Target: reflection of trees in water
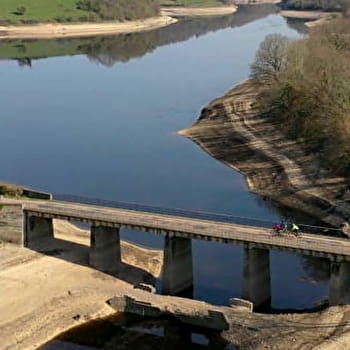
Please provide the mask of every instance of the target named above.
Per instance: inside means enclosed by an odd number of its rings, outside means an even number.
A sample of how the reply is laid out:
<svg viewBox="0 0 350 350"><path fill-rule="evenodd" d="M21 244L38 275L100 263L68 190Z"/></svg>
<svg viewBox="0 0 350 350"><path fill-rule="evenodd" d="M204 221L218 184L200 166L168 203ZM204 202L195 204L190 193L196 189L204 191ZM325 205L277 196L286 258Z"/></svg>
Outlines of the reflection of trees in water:
<svg viewBox="0 0 350 350"><path fill-rule="evenodd" d="M238 11L235 14L222 16L217 16L208 18L206 17L186 18L170 26L159 29L159 41L157 46L165 45L176 42L187 40L192 37L198 37L206 34L209 32L215 31L226 28L242 26L248 23L264 17L270 14L276 13L280 10L277 6L270 4L266 4L266 5L240 6Z"/></svg>
<svg viewBox="0 0 350 350"><path fill-rule="evenodd" d="M231 27L241 26L252 21L262 18L272 13L276 13L279 9L274 5L242 6L236 14L223 16L190 18L185 18L172 25L149 32L136 33L132 34L114 36L89 38L89 43L84 46L80 46L81 50L86 52L91 60L105 65L109 67L120 61L124 62L132 58L141 56L153 50L157 47L187 40L192 37L196 37L207 34L209 32Z"/></svg>
<svg viewBox="0 0 350 350"><path fill-rule="evenodd" d="M90 60L104 65L108 67L112 66L117 62L125 62L132 58L140 57L149 52L153 51L156 47L155 43L157 38L157 33L153 31L148 32L104 37L100 37L90 38L88 42L80 45L79 48L82 52L86 53Z"/></svg>
<svg viewBox="0 0 350 350"><path fill-rule="evenodd" d="M304 19L290 18L286 18L286 21L289 27L297 31L298 33L303 34L307 33L307 28L305 25L306 20Z"/></svg>
<svg viewBox="0 0 350 350"><path fill-rule="evenodd" d="M172 25L151 31L120 35L99 36L80 38L64 38L52 40L12 40L0 41L0 57L6 58L19 59L23 60L66 55L87 54L91 61L110 67L117 62L124 62L132 58L140 57L153 50L157 47L187 40L192 37L198 37L212 31L243 25L278 11L278 8L274 5L255 5L253 6L241 6L238 12L232 15L209 17L185 18Z"/></svg>
<svg viewBox="0 0 350 350"><path fill-rule="evenodd" d="M17 60L19 61L18 62L19 66L26 66L31 68L32 66L32 62L30 58L21 58Z"/></svg>

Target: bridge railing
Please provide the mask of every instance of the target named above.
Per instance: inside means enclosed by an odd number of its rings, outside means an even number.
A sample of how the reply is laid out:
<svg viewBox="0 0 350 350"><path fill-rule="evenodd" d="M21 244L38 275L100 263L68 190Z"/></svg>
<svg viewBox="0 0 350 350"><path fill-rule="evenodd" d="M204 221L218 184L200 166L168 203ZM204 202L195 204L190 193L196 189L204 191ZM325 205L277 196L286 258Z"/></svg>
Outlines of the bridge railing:
<svg viewBox="0 0 350 350"><path fill-rule="evenodd" d="M176 208L171 208L134 203L108 200L103 199L80 196L65 194L54 194L53 199L70 202L87 204L115 208L148 212L159 214L179 216L182 217L229 223L240 225L260 227L271 229L276 222L274 221L255 218L235 216L229 214L215 213L203 211L199 211ZM319 226L297 223L301 231L311 233L329 235L340 235L340 229L323 226Z"/></svg>

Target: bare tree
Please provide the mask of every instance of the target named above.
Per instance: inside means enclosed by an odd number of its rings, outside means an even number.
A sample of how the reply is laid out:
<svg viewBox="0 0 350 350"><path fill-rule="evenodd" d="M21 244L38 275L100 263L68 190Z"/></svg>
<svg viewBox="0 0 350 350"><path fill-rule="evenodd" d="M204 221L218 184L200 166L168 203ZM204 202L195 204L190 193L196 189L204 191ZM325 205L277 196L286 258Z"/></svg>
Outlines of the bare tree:
<svg viewBox="0 0 350 350"><path fill-rule="evenodd" d="M341 9L344 17L349 17L350 15L350 0L340 0Z"/></svg>
<svg viewBox="0 0 350 350"><path fill-rule="evenodd" d="M270 81L277 80L279 73L285 70L287 63L287 54L291 41L288 37L278 34L271 34L266 36L264 40L261 44L256 54L255 59L251 67L251 77L258 80L263 81Z"/></svg>

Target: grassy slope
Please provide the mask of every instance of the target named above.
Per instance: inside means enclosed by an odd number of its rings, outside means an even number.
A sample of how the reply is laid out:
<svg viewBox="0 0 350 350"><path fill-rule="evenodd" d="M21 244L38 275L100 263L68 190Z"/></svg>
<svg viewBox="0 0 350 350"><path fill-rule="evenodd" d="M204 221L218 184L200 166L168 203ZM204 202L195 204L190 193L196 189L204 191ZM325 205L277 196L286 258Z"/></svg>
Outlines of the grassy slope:
<svg viewBox="0 0 350 350"><path fill-rule="evenodd" d="M42 22L60 21L65 22L87 20L98 20L98 19L95 13L79 10L76 7L77 0L0 0L0 23L6 24L6 22L15 23ZM222 1L216 0L161 0L161 5L170 6L168 5L177 6L200 7L221 6L225 5ZM15 14L16 10L22 6L26 8L25 14L21 15Z"/></svg>
<svg viewBox="0 0 350 350"><path fill-rule="evenodd" d="M210 7L227 6L227 4L225 4L221 1L217 0L161 0L160 2L162 6L175 6L196 7Z"/></svg>
<svg viewBox="0 0 350 350"><path fill-rule="evenodd" d="M52 21L58 18L64 20L68 18L73 21L78 21L80 17L93 16L93 14L88 13L88 12L76 9L76 0L0 0L0 20L9 20L12 22L17 23L24 20L25 21L30 20L39 22L46 21ZM13 13L21 6L26 7L26 12L22 15L17 15Z"/></svg>

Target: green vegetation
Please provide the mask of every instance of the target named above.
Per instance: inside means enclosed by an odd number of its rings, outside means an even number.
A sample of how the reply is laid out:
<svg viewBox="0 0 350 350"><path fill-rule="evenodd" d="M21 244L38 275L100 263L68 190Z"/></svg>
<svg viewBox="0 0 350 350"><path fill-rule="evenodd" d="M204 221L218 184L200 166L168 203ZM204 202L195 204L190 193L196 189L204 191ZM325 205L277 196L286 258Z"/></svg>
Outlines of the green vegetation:
<svg viewBox="0 0 350 350"><path fill-rule="evenodd" d="M283 0L281 4L282 8L286 9L301 10L313 10L334 11L343 11L349 9L350 4L350 0Z"/></svg>
<svg viewBox="0 0 350 350"><path fill-rule="evenodd" d="M294 139L303 139L307 145L307 149L318 154L322 165L332 173L343 175L347 174L350 169L350 144L349 140L350 132L350 18L342 18L333 21L312 32L304 39L297 41L291 41L279 35L271 35L267 37L258 50L255 61L252 66L252 77L262 82L265 86L258 99L258 106L263 114L280 122L281 132Z"/></svg>
<svg viewBox="0 0 350 350"><path fill-rule="evenodd" d="M232 0L161 0L161 5L164 6L169 6L188 7L210 7L227 6L233 4Z"/></svg>
<svg viewBox="0 0 350 350"><path fill-rule="evenodd" d="M159 14L159 6L157 0L0 0L0 24L16 24L21 23L26 24L42 22L66 22L89 21L116 20L124 21L153 16Z"/></svg>
<svg viewBox="0 0 350 350"><path fill-rule="evenodd" d="M15 185L2 182L0 182L0 195L8 196L13 197L22 196L23 194L23 187Z"/></svg>

